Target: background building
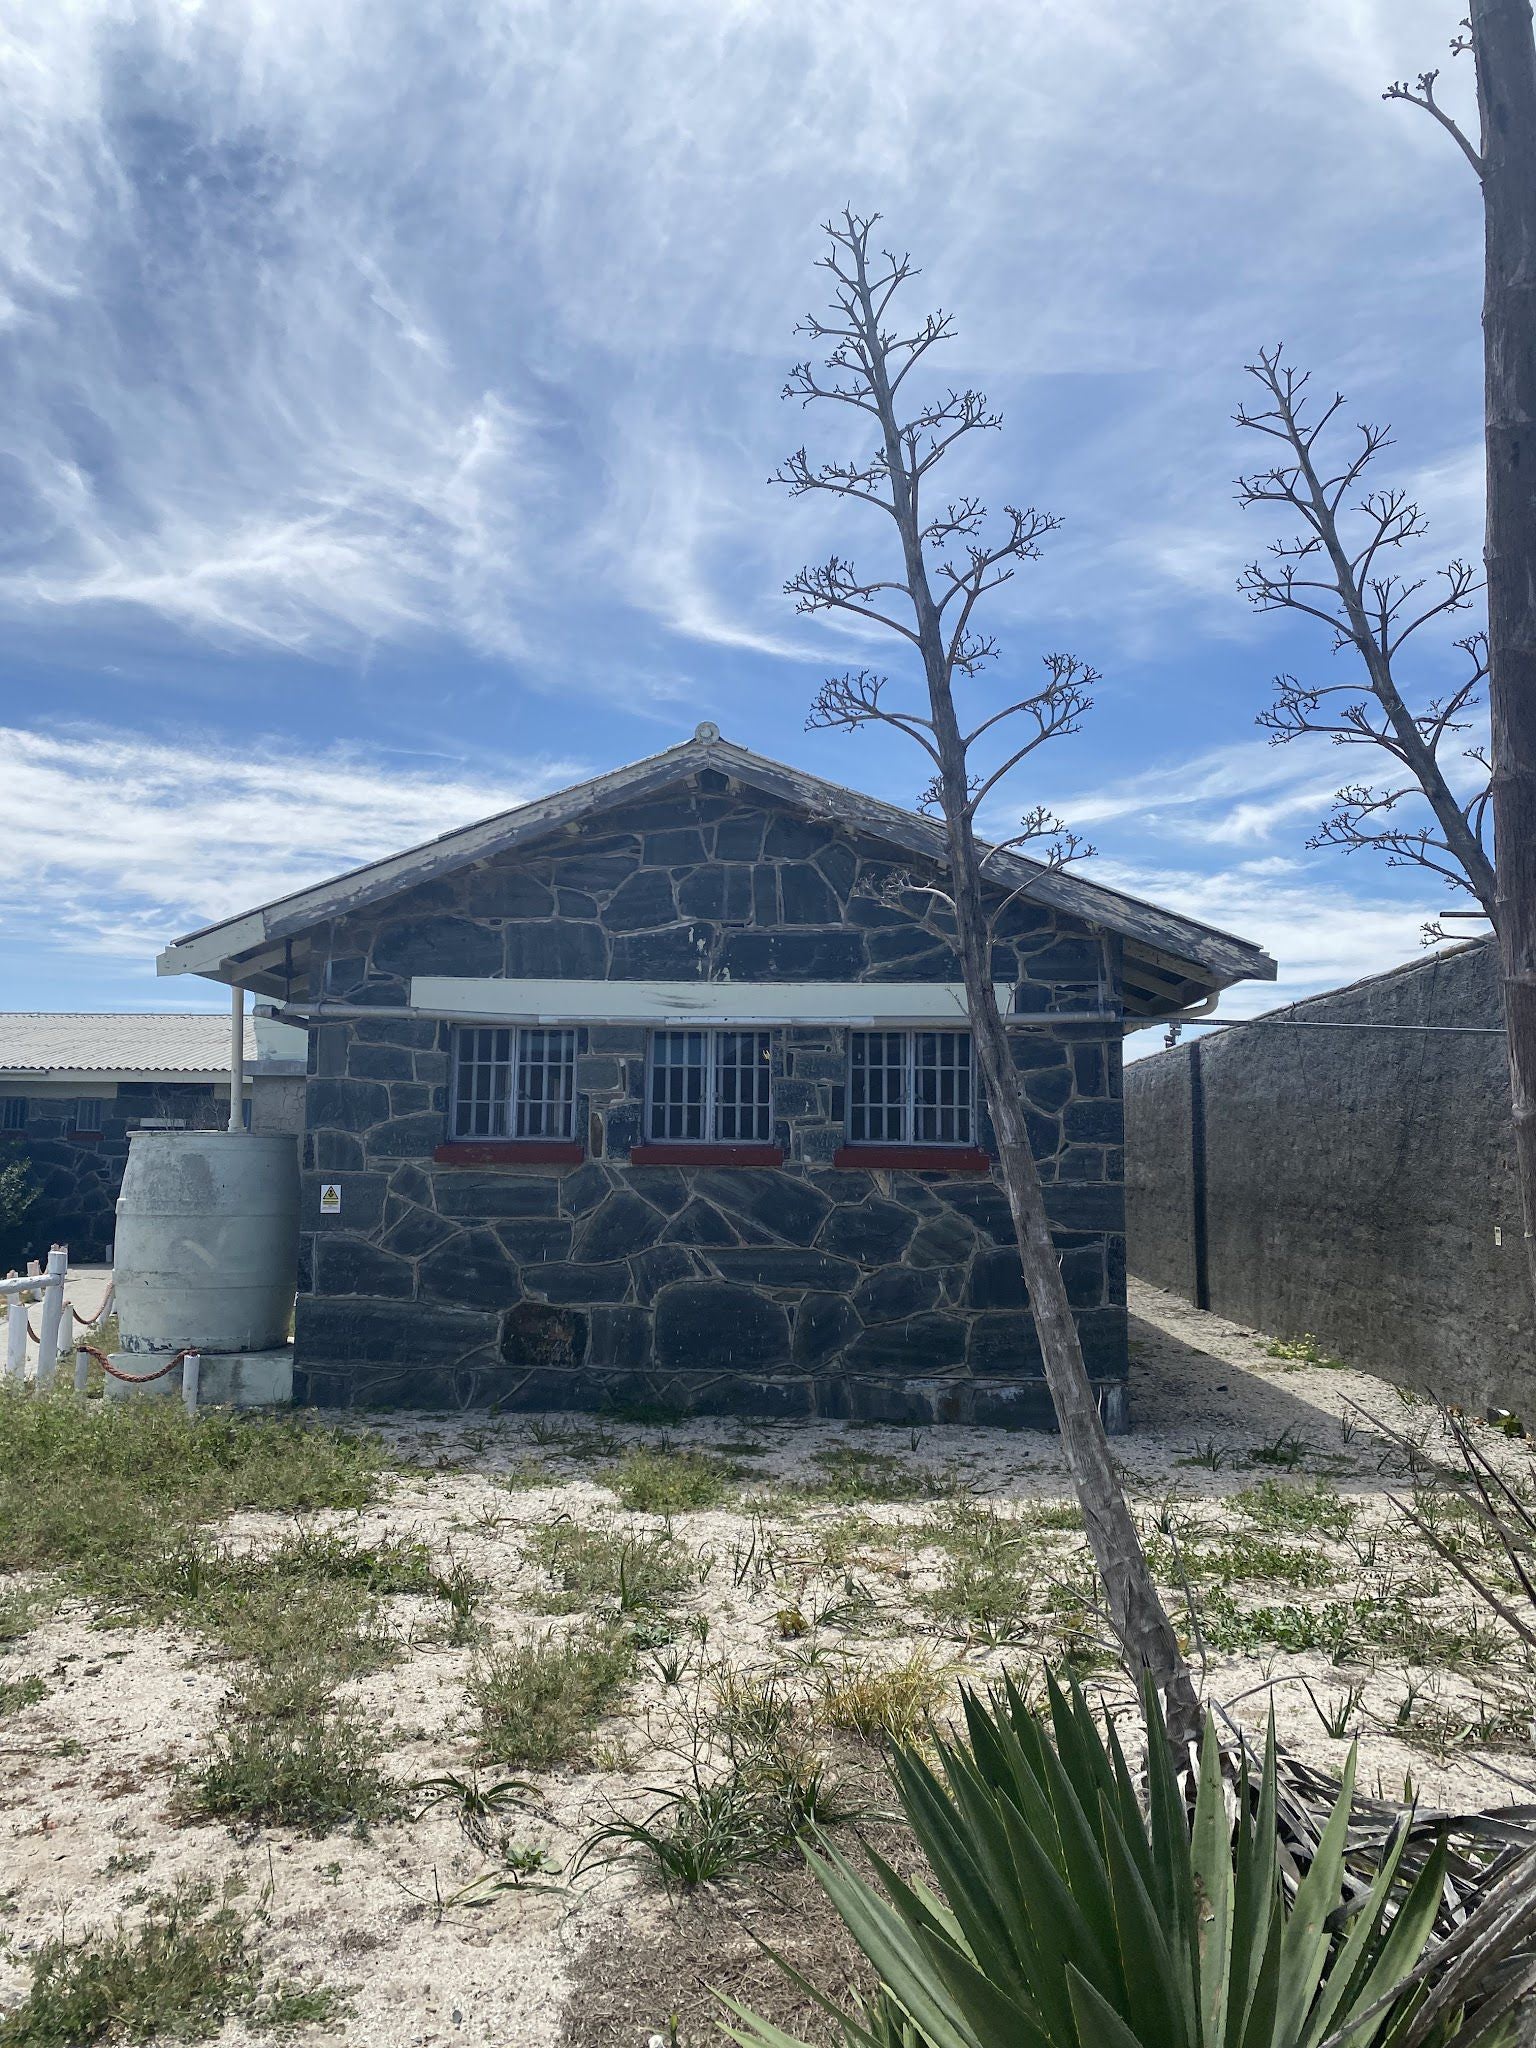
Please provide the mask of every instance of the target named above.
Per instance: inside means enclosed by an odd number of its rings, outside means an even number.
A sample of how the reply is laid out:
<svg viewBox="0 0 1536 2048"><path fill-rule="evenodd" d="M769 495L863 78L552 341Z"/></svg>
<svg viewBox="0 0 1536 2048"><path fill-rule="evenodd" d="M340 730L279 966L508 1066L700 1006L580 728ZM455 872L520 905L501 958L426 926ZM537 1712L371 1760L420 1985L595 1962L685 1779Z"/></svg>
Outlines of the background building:
<svg viewBox="0 0 1536 2048"><path fill-rule="evenodd" d="M110 1261L116 1202L132 1130L145 1127L222 1128L229 1119L230 1024L226 1013L129 1014L0 1012L0 1164L19 1157L28 1163L41 1194L26 1212L22 1230L34 1256L42 1256L53 1241L68 1244L72 1259L85 1263ZM304 1031L259 1013L245 1020L246 1116L253 1130L302 1132L306 1041Z"/></svg>

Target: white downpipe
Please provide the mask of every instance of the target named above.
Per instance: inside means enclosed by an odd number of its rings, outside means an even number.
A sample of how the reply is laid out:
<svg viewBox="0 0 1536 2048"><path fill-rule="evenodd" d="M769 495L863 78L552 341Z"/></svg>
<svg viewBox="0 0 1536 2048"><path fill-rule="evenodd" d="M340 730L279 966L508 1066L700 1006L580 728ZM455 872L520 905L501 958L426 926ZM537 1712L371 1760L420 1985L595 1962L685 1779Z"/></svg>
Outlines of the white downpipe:
<svg viewBox="0 0 1536 2048"><path fill-rule="evenodd" d="M231 1132L241 1132L245 1128L243 1115L245 1084L244 1037L244 989L237 985L231 991L230 1088L230 1108L227 1128Z"/></svg>

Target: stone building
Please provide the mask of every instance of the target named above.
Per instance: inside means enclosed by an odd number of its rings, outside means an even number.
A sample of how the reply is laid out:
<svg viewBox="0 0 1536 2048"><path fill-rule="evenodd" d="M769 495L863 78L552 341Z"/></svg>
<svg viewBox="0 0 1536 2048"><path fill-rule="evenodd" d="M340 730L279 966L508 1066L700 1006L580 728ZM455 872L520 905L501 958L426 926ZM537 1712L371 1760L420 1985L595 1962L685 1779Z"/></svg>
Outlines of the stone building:
<svg viewBox="0 0 1536 2048"><path fill-rule="evenodd" d="M937 824L752 754L704 727L686 744L177 941L159 965L252 988L310 1030L295 1383L301 1397L327 1404L590 1406L635 1400L772 1414L1041 1423L1050 1411L973 1060L943 906L923 886L942 880ZM1123 1425L1126 1370L1120 1041L1126 1018L1173 1014L1273 965L1253 945L1074 877L1000 855L993 893L1000 910L993 963L1083 1347L1111 1423Z"/></svg>
<svg viewBox="0 0 1536 2048"><path fill-rule="evenodd" d="M112 1254L116 1204L132 1131L141 1128L221 1128L228 1122L230 1023L222 1014L0 1012L0 1166L18 1158L27 1162L39 1193L20 1226L30 1256L43 1257L53 1242L65 1243L76 1263L106 1262ZM302 1130L305 1037L294 1027L259 1014L245 1020L246 1119L256 1131Z"/></svg>

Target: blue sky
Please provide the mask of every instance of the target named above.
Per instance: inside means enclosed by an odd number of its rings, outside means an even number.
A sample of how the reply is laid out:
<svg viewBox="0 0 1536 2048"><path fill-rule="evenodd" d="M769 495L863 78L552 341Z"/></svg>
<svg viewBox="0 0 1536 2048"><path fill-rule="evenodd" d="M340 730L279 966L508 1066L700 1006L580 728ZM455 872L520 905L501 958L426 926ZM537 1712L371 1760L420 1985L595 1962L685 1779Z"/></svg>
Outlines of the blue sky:
<svg viewBox="0 0 1536 2048"><path fill-rule="evenodd" d="M0 152L0 356L9 403L0 436L0 1006L197 1008L222 1001L209 984L154 978L157 946L196 924L684 737L706 716L742 744L905 802L925 779L902 742L802 730L820 675L866 661L902 675L899 649L796 618L783 579L832 547L873 562L878 537L847 509L795 505L764 479L801 438L832 448L842 428L779 402L797 317L817 301L818 220L846 202L875 211L924 267L911 301L956 315L943 376L984 386L1006 417L963 481L1061 514L1064 529L993 613L1005 653L987 698L1066 647L1104 673L1085 731L1032 761L993 823L1049 801L1100 848L1087 872L1263 942L1292 994L1404 960L1444 896L1426 880L1303 848L1332 788L1357 766L1329 750L1271 749L1252 723L1275 670L1326 671L1327 644L1299 623L1249 615L1234 579L1276 530L1235 503L1231 479L1255 454L1229 422L1253 351L1276 338L1397 436L1382 472L1421 493L1435 561L1480 547L1480 225L1474 180L1430 122L1379 97L1390 79L1442 61L1456 0L840 0L328 0L21 0L0 32L7 138ZM1463 59L1442 89L1461 108L1472 90ZM1274 1000L1264 987L1228 999L1235 1014Z"/></svg>

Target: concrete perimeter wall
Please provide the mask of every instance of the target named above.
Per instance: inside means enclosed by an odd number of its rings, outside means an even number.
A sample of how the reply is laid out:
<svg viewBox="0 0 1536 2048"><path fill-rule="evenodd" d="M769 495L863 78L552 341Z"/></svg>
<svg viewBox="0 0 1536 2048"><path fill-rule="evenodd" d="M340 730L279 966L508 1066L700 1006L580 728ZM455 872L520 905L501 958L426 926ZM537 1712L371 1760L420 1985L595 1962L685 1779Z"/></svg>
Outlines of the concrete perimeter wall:
<svg viewBox="0 0 1536 2048"><path fill-rule="evenodd" d="M1502 1036L1416 1031L1319 1030L1260 1023L1219 1032L1127 1065L1125 1075L1129 1271L1241 1323L1284 1337L1313 1332L1328 1351L1396 1380L1476 1408L1506 1406L1536 1420L1536 1373L1508 1114L1508 1084ZM1479 942L1303 1003L1282 1014L1314 1022L1494 1026L1502 1022L1496 956Z"/></svg>

